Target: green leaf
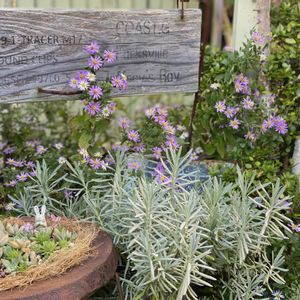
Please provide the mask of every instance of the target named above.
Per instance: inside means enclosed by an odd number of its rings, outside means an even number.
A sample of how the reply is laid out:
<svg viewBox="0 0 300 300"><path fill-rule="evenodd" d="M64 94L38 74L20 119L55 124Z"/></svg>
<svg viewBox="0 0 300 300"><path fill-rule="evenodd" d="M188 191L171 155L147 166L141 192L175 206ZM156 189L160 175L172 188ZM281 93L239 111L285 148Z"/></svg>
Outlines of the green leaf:
<svg viewBox="0 0 300 300"><path fill-rule="evenodd" d="M222 137L219 137L218 140L218 142L216 146L217 148L217 150L221 158L223 159L225 155L225 148L224 141Z"/></svg>
<svg viewBox="0 0 300 300"><path fill-rule="evenodd" d="M292 38L286 38L285 41L287 44L296 44L296 41Z"/></svg>
<svg viewBox="0 0 300 300"><path fill-rule="evenodd" d="M214 145L212 144L207 144L206 146L205 144L205 149L207 154L209 155L213 155L215 153L216 149Z"/></svg>
<svg viewBox="0 0 300 300"><path fill-rule="evenodd" d="M88 149L87 148L89 147L89 143L92 137L91 133L87 132L83 132L80 137L79 140L78 144L80 148Z"/></svg>

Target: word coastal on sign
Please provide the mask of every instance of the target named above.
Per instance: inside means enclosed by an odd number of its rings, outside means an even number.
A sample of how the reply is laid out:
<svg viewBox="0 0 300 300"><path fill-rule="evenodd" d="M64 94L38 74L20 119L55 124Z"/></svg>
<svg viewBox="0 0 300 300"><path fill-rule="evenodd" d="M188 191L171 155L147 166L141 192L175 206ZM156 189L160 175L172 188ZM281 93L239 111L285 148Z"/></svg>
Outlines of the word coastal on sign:
<svg viewBox="0 0 300 300"><path fill-rule="evenodd" d="M201 11L196 9L185 10L185 18L181 20L181 12L177 10L167 10L125 11L121 10L109 11L51 11L2 9L0 15L0 102L15 102L70 99L76 99L76 96L62 96L39 93L37 88L44 88L63 91L69 90L68 81L76 71L85 67L88 57L83 47L92 41L96 41L102 48L113 49L117 54L117 59L115 63L101 69L100 80L121 70L128 76L128 89L122 94L113 94L117 96L124 95L153 94L167 92L196 92L198 89L201 17Z"/></svg>

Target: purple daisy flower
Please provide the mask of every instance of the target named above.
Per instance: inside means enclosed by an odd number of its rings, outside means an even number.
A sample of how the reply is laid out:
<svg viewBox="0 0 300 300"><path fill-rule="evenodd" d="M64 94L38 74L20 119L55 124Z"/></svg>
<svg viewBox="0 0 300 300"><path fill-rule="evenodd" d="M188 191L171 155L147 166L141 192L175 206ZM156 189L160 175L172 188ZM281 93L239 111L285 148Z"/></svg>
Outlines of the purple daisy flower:
<svg viewBox="0 0 300 300"><path fill-rule="evenodd" d="M243 106L246 110L252 110L254 106L254 102L251 100L249 96L248 96L244 98L242 102Z"/></svg>
<svg viewBox="0 0 300 300"><path fill-rule="evenodd" d="M241 82L243 86L247 86L249 84L249 80L246 76L245 77L243 73L242 73L237 76L237 80Z"/></svg>
<svg viewBox="0 0 300 300"><path fill-rule="evenodd" d="M269 117L268 119L263 121L263 123L267 129L274 127L275 123L274 125L274 117Z"/></svg>
<svg viewBox="0 0 300 300"><path fill-rule="evenodd" d="M288 126L285 120L281 117L277 117L275 118L274 119L275 131L282 135L286 134L288 130Z"/></svg>
<svg viewBox="0 0 300 300"><path fill-rule="evenodd" d="M39 145L36 147L36 153L40 155L45 153L46 151L47 153L48 148L43 147L45 146Z"/></svg>
<svg viewBox="0 0 300 300"><path fill-rule="evenodd" d="M111 63L113 63L116 59L116 53L112 50L104 50L103 56L106 62Z"/></svg>
<svg viewBox="0 0 300 300"><path fill-rule="evenodd" d="M93 159L91 159L89 160L89 164L92 168L94 170L98 170L98 169L103 167L104 162L97 158Z"/></svg>
<svg viewBox="0 0 300 300"><path fill-rule="evenodd" d="M168 113L168 112L166 108L157 107L156 110L157 114L161 115L162 116L167 117Z"/></svg>
<svg viewBox="0 0 300 300"><path fill-rule="evenodd" d="M236 92L245 94L249 94L250 93L250 89L248 85L249 83L249 79L241 73L236 77L235 84L235 88Z"/></svg>
<svg viewBox="0 0 300 300"><path fill-rule="evenodd" d="M155 176L155 180L159 183L163 185L171 186L172 180L172 178L163 174L158 174Z"/></svg>
<svg viewBox="0 0 300 300"><path fill-rule="evenodd" d="M17 181L21 182L25 182L28 178L29 174L24 172L21 172L20 174L16 176Z"/></svg>
<svg viewBox="0 0 300 300"><path fill-rule="evenodd" d="M277 290L272 292L273 300L280 300L285 298L281 291Z"/></svg>
<svg viewBox="0 0 300 300"><path fill-rule="evenodd" d="M250 131L249 131L244 135L245 139L247 139L253 142L254 140L255 142L256 137L254 133Z"/></svg>
<svg viewBox="0 0 300 300"><path fill-rule="evenodd" d="M29 161L25 163L25 166L28 168L33 169L35 166L34 162L30 161Z"/></svg>
<svg viewBox="0 0 300 300"><path fill-rule="evenodd" d="M85 51L89 54L93 54L92 55L97 53L100 49L100 46L95 42L91 42L91 44L87 45L84 47Z"/></svg>
<svg viewBox="0 0 300 300"><path fill-rule="evenodd" d="M103 61L102 61L101 57L97 56L93 57L90 57L88 63L89 67L96 71L100 69L103 65Z"/></svg>
<svg viewBox="0 0 300 300"><path fill-rule="evenodd" d="M120 89L122 90L126 90L128 86L127 78L125 74L121 73L120 73L119 77L123 80L122 81Z"/></svg>
<svg viewBox="0 0 300 300"><path fill-rule="evenodd" d="M264 37L263 36L260 32L253 32L251 35L251 37L253 41L256 45L261 47L262 46L264 45L265 41Z"/></svg>
<svg viewBox="0 0 300 300"><path fill-rule="evenodd" d="M231 118L234 117L237 111L234 107L232 107L228 106L224 113L227 118Z"/></svg>
<svg viewBox="0 0 300 300"><path fill-rule="evenodd" d="M112 113L116 110L117 104L116 102L111 102L108 104L108 108L110 112L111 113Z"/></svg>
<svg viewBox="0 0 300 300"><path fill-rule="evenodd" d="M230 120L230 127L232 127L234 129L238 129L240 124L240 121L236 118L232 119L234 120Z"/></svg>
<svg viewBox="0 0 300 300"><path fill-rule="evenodd" d="M85 112L86 110L87 112L90 116L94 116L100 112L101 110L100 104L96 102L92 101L88 103L84 108Z"/></svg>
<svg viewBox="0 0 300 300"><path fill-rule="evenodd" d="M170 125L165 128L164 129L165 133L169 135L175 135L176 130L175 129L173 126Z"/></svg>
<svg viewBox="0 0 300 300"><path fill-rule="evenodd" d="M215 108L217 112L224 112L226 109L225 101L219 101L215 104Z"/></svg>
<svg viewBox="0 0 300 300"><path fill-rule="evenodd" d="M108 165L113 165L115 163L112 157L106 157L105 159L105 163Z"/></svg>
<svg viewBox="0 0 300 300"><path fill-rule="evenodd" d="M114 76L111 78L111 82L114 87L121 88L122 84L122 79L118 76Z"/></svg>
<svg viewBox="0 0 300 300"><path fill-rule="evenodd" d="M23 167L24 166L24 162L20 160L16 160L13 165L13 166L18 167Z"/></svg>
<svg viewBox="0 0 300 300"><path fill-rule="evenodd" d="M274 94L270 94L268 97L268 102L269 104L273 104L275 101L276 95Z"/></svg>
<svg viewBox="0 0 300 300"><path fill-rule="evenodd" d="M257 296L263 296L263 294L264 294L266 290L263 286L259 285L255 287L254 292Z"/></svg>
<svg viewBox="0 0 300 300"><path fill-rule="evenodd" d="M91 86L90 91L89 89L89 94L94 100L98 100L103 94L103 91L101 87L97 86Z"/></svg>
<svg viewBox="0 0 300 300"><path fill-rule="evenodd" d="M80 70L78 71L77 71L75 75L75 80L76 78L78 82L83 81L81 80L85 80L86 82L87 78L88 71L84 70Z"/></svg>
<svg viewBox="0 0 300 300"><path fill-rule="evenodd" d="M134 162L129 162L128 165L129 168L133 170L139 170L141 167L141 163L138 161L132 161Z"/></svg>
<svg viewBox="0 0 300 300"><path fill-rule="evenodd" d="M238 80L236 80L235 83L235 88L236 92L241 92L243 90L243 86L241 82Z"/></svg>
<svg viewBox="0 0 300 300"><path fill-rule="evenodd" d="M65 189L64 192L64 197L67 199L73 199L75 195L75 192L67 189Z"/></svg>
<svg viewBox="0 0 300 300"><path fill-rule="evenodd" d="M138 132L134 130L130 130L127 135L128 139L131 141L135 142L139 142L140 138L139 134Z"/></svg>
<svg viewBox="0 0 300 300"><path fill-rule="evenodd" d="M12 166L15 164L15 160L11 158L9 158L6 160L6 164Z"/></svg>
<svg viewBox="0 0 300 300"><path fill-rule="evenodd" d="M129 128L129 127L131 123L131 122L128 118L124 117L122 117L118 120L120 121L118 122L120 127L124 129L124 130Z"/></svg>
<svg viewBox="0 0 300 300"><path fill-rule="evenodd" d="M258 99L260 95L260 93L258 89L255 89L253 94L256 99Z"/></svg>
<svg viewBox="0 0 300 300"><path fill-rule="evenodd" d="M37 175L37 174L36 170L34 170L30 172L29 175L29 176L34 177L38 176Z"/></svg>
<svg viewBox="0 0 300 300"><path fill-rule="evenodd" d="M146 117L151 118L153 118L155 115L155 109L152 107L148 108L147 107L144 111L144 112L146 116Z"/></svg>
<svg viewBox="0 0 300 300"><path fill-rule="evenodd" d="M145 151L145 145L143 144L139 144L135 146L134 149L135 151L141 153Z"/></svg>
<svg viewBox="0 0 300 300"><path fill-rule="evenodd" d="M268 127L266 123L266 120L264 120L262 124L260 126L260 130L263 134L264 133L268 130Z"/></svg>
<svg viewBox="0 0 300 300"><path fill-rule="evenodd" d="M177 150L179 147L180 146L177 141L175 136L171 135L172 136L167 136L167 141L165 143L166 147L173 148L171 149Z"/></svg>
<svg viewBox="0 0 300 300"><path fill-rule="evenodd" d="M8 146L7 148L3 150L3 153L6 154L11 154L15 152L16 148L14 147L12 147Z"/></svg>
<svg viewBox="0 0 300 300"><path fill-rule="evenodd" d="M118 75L120 76L114 76L111 78L111 82L113 86L121 90L125 90L126 89L128 84L127 83L127 79L125 75L123 74Z"/></svg>
<svg viewBox="0 0 300 300"><path fill-rule="evenodd" d="M14 209L15 203L11 202L11 203L5 205L5 210L10 211Z"/></svg>
<svg viewBox="0 0 300 300"><path fill-rule="evenodd" d="M162 163L160 162L158 162L156 166L152 175L163 174L167 173L166 172L166 171Z"/></svg>
<svg viewBox="0 0 300 300"><path fill-rule="evenodd" d="M287 225L292 229L292 230L296 232L300 232L300 224L296 224L292 223Z"/></svg>
<svg viewBox="0 0 300 300"><path fill-rule="evenodd" d="M13 180L9 181L9 182L4 185L8 187L12 187L16 186L17 182L17 180Z"/></svg>
<svg viewBox="0 0 300 300"><path fill-rule="evenodd" d="M40 142L36 140L29 140L31 141L26 141L26 146L31 148L35 148L36 146L36 145L40 144Z"/></svg>
<svg viewBox="0 0 300 300"><path fill-rule="evenodd" d="M154 122L158 123L158 124L162 125L162 123L166 122L166 117L163 115L158 115L154 117Z"/></svg>
<svg viewBox="0 0 300 300"><path fill-rule="evenodd" d="M192 152L190 156L190 159L193 161L197 161L199 158L198 154L196 152Z"/></svg>
<svg viewBox="0 0 300 300"><path fill-rule="evenodd" d="M162 148L158 147L154 147L152 150L152 154L154 158L158 160L159 159L162 157L162 150L163 152Z"/></svg>
<svg viewBox="0 0 300 300"><path fill-rule="evenodd" d="M131 148L126 145L120 145L119 150L122 151L126 152Z"/></svg>

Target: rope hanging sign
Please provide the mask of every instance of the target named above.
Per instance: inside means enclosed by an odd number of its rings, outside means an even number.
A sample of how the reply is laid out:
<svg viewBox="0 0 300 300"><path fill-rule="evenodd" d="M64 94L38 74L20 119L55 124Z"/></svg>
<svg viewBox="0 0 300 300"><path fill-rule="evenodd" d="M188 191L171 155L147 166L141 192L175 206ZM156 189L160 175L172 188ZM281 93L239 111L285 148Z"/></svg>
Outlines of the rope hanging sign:
<svg viewBox="0 0 300 300"><path fill-rule="evenodd" d="M142 11L126 10L96 11L51 11L2 9L0 13L0 102L16 102L71 99L78 99L78 95L71 92L67 82L75 72L85 67L88 59L83 47L93 41L99 43L103 49L113 49L117 54L116 62L103 68L99 75L103 79L121 71L127 75L128 81L128 89L120 94L116 92L115 96L155 94L169 92L194 92L198 90L201 17L201 11L197 9L185 9L183 19L181 10L146 10Z"/></svg>

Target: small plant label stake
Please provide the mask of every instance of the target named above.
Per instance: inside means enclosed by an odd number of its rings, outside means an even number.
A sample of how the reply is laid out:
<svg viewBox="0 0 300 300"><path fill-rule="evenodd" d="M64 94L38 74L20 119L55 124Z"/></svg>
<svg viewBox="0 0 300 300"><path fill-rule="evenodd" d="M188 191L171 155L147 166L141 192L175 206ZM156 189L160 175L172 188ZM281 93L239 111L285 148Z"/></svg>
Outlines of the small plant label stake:
<svg viewBox="0 0 300 300"><path fill-rule="evenodd" d="M184 19L180 10L155 10L135 11L125 10L103 11L53 11L1 9L0 17L0 102L17 102L70 99L78 99L78 95L56 95L42 93L41 87L48 90L69 91L68 81L75 72L85 67L88 56L83 51L83 46L95 41L100 44L102 49L113 49L117 55L117 61L101 70L100 80L111 76L120 71L126 74L128 81L128 88L125 92L115 91L115 95L135 95L154 94L168 92L194 92L198 90L201 19L201 11L197 9L188 9L184 11Z"/></svg>

